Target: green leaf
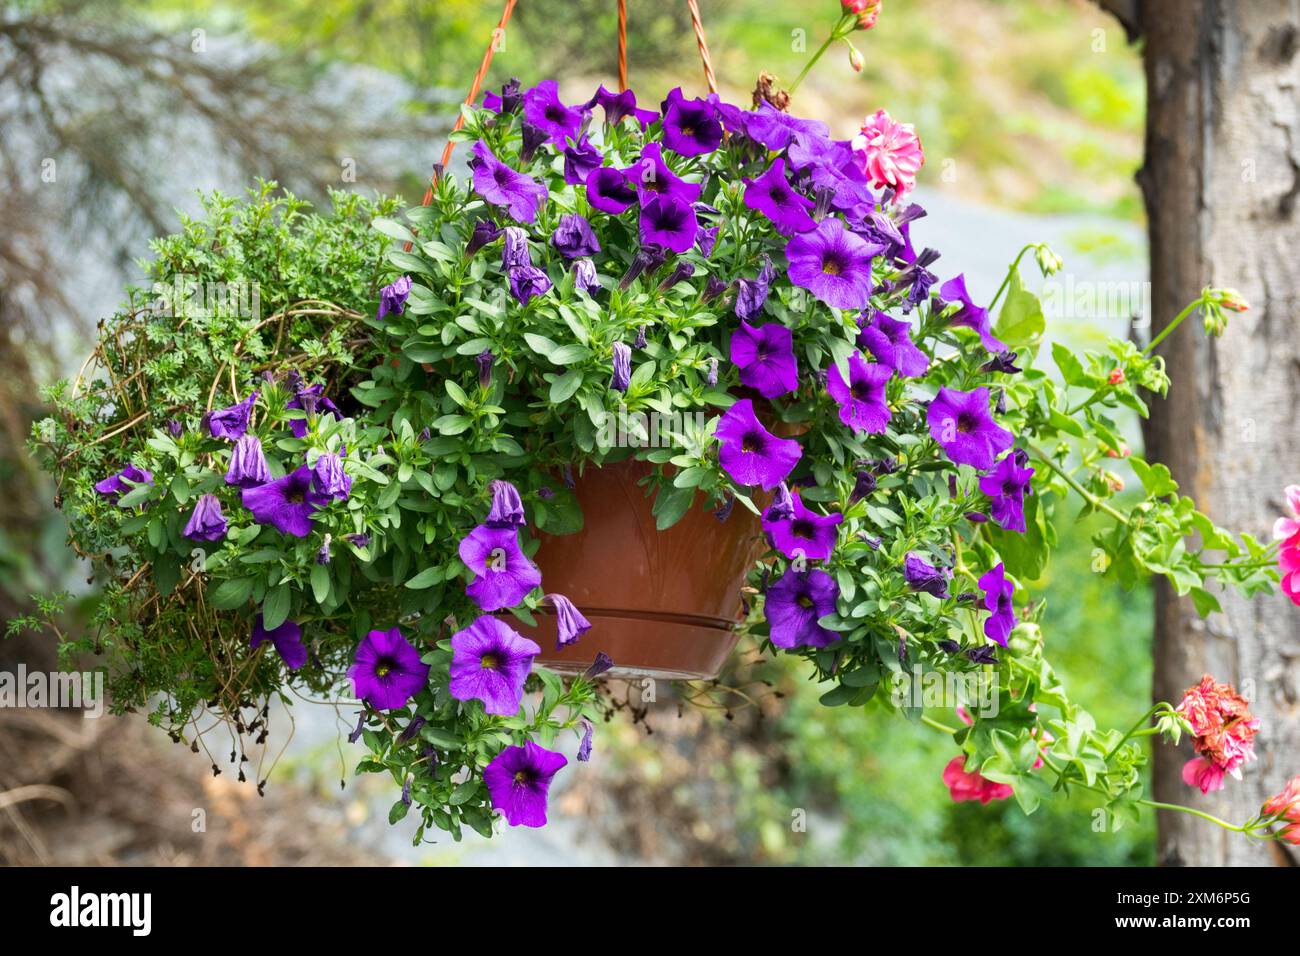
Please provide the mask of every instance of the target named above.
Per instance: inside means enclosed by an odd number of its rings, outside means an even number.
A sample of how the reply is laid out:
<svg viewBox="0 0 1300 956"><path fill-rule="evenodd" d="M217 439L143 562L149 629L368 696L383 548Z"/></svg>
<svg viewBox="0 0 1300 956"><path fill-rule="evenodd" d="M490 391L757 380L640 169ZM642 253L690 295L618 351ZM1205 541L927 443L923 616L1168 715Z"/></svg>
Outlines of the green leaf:
<svg viewBox="0 0 1300 956"><path fill-rule="evenodd" d="M237 608L245 604L252 592L254 581L250 578L238 578L224 581L210 594L209 600L213 607L222 610L229 610Z"/></svg>
<svg viewBox="0 0 1300 956"><path fill-rule="evenodd" d="M267 594L262 606L263 627L266 631L271 631L283 624L288 618L291 606L291 591L289 585L283 583L271 589Z"/></svg>
<svg viewBox="0 0 1300 956"><path fill-rule="evenodd" d="M564 402L571 398L583 382L583 372L579 369L573 369L556 378L551 384L549 395L550 402L556 404Z"/></svg>
<svg viewBox="0 0 1300 956"><path fill-rule="evenodd" d="M381 217L374 219L371 225L375 230L388 237L403 242L413 241L415 237L413 233L403 225L390 219Z"/></svg>
<svg viewBox="0 0 1300 956"><path fill-rule="evenodd" d="M1023 289L1019 273L1015 271L1011 276L1009 287L994 330L996 336L1004 342L1010 350L1032 344L1044 333L1046 324L1041 304L1037 296Z"/></svg>
<svg viewBox="0 0 1300 956"><path fill-rule="evenodd" d="M406 581L404 587L413 590L422 590L431 587L441 580L442 570L440 566L433 566L425 569Z"/></svg>
<svg viewBox="0 0 1300 956"><path fill-rule="evenodd" d="M328 598L331 586L330 574L326 565L314 564L310 576L310 581L314 597L318 604L324 604Z"/></svg>

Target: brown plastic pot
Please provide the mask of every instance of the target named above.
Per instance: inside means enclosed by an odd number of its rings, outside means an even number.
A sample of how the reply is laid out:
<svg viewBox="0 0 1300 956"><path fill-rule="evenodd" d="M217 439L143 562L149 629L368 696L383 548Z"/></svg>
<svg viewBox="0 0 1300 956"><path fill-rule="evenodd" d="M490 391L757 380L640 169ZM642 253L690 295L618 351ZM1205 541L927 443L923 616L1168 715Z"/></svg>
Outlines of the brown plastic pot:
<svg viewBox="0 0 1300 956"><path fill-rule="evenodd" d="M651 499L637 482L653 470L650 464L630 460L590 470L576 481L575 493L584 517L584 529L574 535L542 535L536 558L546 592L566 595L593 625L577 642L557 651L555 618L545 606L534 629L511 623L543 648L536 663L568 674L585 670L601 650L616 663L610 677L648 676L666 679L709 679L717 676L738 639L734 628L741 613L741 589L749 563L755 557L760 525L755 515L737 504L724 522L702 506L703 494L679 521L665 531L657 531Z"/></svg>

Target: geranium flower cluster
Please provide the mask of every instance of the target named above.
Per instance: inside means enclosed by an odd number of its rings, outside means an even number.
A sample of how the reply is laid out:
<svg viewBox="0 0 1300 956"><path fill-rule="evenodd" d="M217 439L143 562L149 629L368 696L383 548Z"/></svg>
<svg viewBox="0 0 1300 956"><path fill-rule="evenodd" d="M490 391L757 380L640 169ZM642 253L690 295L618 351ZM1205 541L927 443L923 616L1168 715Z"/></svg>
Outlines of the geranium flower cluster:
<svg viewBox="0 0 1300 956"><path fill-rule="evenodd" d="M1223 788L1225 773L1240 779L1242 765L1254 758L1254 738L1260 727L1260 720L1250 714L1248 701L1227 684L1217 682L1209 675L1205 675L1199 684L1187 690L1175 711L1191 726L1194 749L1198 755L1187 762L1182 773L1184 781L1206 793Z"/></svg>

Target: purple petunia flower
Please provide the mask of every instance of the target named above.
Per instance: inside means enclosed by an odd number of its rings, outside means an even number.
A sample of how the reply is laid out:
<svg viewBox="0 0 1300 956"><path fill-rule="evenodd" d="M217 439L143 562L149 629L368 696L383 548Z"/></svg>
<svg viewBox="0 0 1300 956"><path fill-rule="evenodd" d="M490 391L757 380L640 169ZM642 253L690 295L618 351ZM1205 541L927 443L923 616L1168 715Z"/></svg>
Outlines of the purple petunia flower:
<svg viewBox="0 0 1300 956"><path fill-rule="evenodd" d="M546 599L555 610L557 623L557 650L577 641L585 632L591 629L592 625L571 601L563 595L556 593L546 595Z"/></svg>
<svg viewBox="0 0 1300 956"><path fill-rule="evenodd" d="M523 746L506 746L488 765L482 773L494 809L501 810L509 826L541 827L546 825L549 786L554 775L568 763L562 754L545 749L530 740Z"/></svg>
<svg viewBox="0 0 1300 956"><path fill-rule="evenodd" d="M604 157L589 141L588 135L584 133L575 144L567 145L564 150L564 180L574 186L584 184L591 172L600 166Z"/></svg>
<svg viewBox="0 0 1300 956"><path fill-rule="evenodd" d="M207 424L213 438L223 438L233 441L241 437L248 429L251 415L251 411L259 393L255 390L244 400L232 406L208 413Z"/></svg>
<svg viewBox="0 0 1300 956"><path fill-rule="evenodd" d="M502 253L502 268L507 271L516 266L532 266L532 261L527 232L519 226L506 226L502 231L503 236Z"/></svg>
<svg viewBox="0 0 1300 956"><path fill-rule="evenodd" d="M718 377L719 363L716 357L709 358L708 370L706 376L706 384L711 387L718 385Z"/></svg>
<svg viewBox="0 0 1300 956"><path fill-rule="evenodd" d="M998 353L991 359L980 366L979 371L989 373L1016 374L1023 370L1014 364L1017 358L1017 351L1006 350Z"/></svg>
<svg viewBox="0 0 1300 956"><path fill-rule="evenodd" d="M1026 525L1023 510L1024 495L1029 488L1034 469L1027 467L1028 455L1022 448L1003 456L991 472L979 479L979 490L990 498L990 515L1003 529L1025 533Z"/></svg>
<svg viewBox="0 0 1300 956"><path fill-rule="evenodd" d="M169 419L166 423L167 430L170 436L175 439L181 437L183 431L183 427L180 421L175 419Z"/></svg>
<svg viewBox="0 0 1300 956"><path fill-rule="evenodd" d="M570 213L562 216L551 238L551 243L560 254L567 259L592 256L599 252L601 248L588 220L579 214Z"/></svg>
<svg viewBox="0 0 1300 956"><path fill-rule="evenodd" d="M827 516L820 515L804 506L797 492L790 496L790 515L776 519L769 518L773 509L769 508L763 515L762 525L775 549L788 558L824 561L829 559L835 547L837 536L836 527L843 522L843 515L837 512Z"/></svg>
<svg viewBox="0 0 1300 956"><path fill-rule="evenodd" d="M832 364L828 372L827 391L840 407L839 418L856 432L878 433L884 431L891 416L886 400L886 384L893 374L889 367L878 363L867 364L860 352L855 352L848 358L849 380L845 382L838 364Z"/></svg>
<svg viewBox="0 0 1300 956"><path fill-rule="evenodd" d="M610 389L620 392L626 392L630 382L632 351L624 342L615 342L613 346L612 363L612 376Z"/></svg>
<svg viewBox="0 0 1300 956"><path fill-rule="evenodd" d="M483 107L492 112L500 114L511 114L518 110L522 102L521 84L518 78L513 77L503 86L500 94L490 91L485 92L483 99Z"/></svg>
<svg viewBox="0 0 1300 956"><path fill-rule="evenodd" d="M256 487L243 489L241 496L244 507L250 511L259 524L270 524L282 533L302 538L311 534L311 515L318 509L329 503L330 497L315 490L312 470L303 464L298 469L282 478Z"/></svg>
<svg viewBox="0 0 1300 956"><path fill-rule="evenodd" d="M594 295L601 287L594 263L590 258L580 258L573 263L572 269L574 277L574 285L575 289L585 292L589 295Z"/></svg>
<svg viewBox="0 0 1300 956"><path fill-rule="evenodd" d="M317 491L336 500L346 500L350 493L353 479L345 473L342 460L339 455L332 452L325 452L318 457L313 468L314 485Z"/></svg>
<svg viewBox="0 0 1300 956"><path fill-rule="evenodd" d="M412 287L412 279L405 274L380 290L380 301L376 318L381 319L390 314L402 314Z"/></svg>
<svg viewBox="0 0 1300 956"><path fill-rule="evenodd" d="M813 229L816 225L810 213L813 208L813 203L793 190L786 177L784 160L778 157L761 176L755 179L747 179L743 200L747 207L761 213L771 221L778 231L787 236Z"/></svg>
<svg viewBox="0 0 1300 956"><path fill-rule="evenodd" d="M593 680L612 669L615 665L611 658L603 651L598 651L592 663L582 675L585 680Z"/></svg>
<svg viewBox="0 0 1300 956"><path fill-rule="evenodd" d="M222 511L220 500L214 495L209 493L200 496L190 517L183 531L184 536L191 539L212 542L219 541L227 535L228 523Z"/></svg>
<svg viewBox="0 0 1300 956"><path fill-rule="evenodd" d="M272 476L268 466L260 439L254 433L246 432L235 444L225 478L226 483L244 488L251 487L271 481Z"/></svg>
<svg viewBox="0 0 1300 956"><path fill-rule="evenodd" d="M298 388L294 397L285 405L286 409L300 410L306 413L306 418L293 418L289 420L289 426L293 435L298 438L304 438L308 435L310 418L318 414L331 414L337 419L342 419L342 414L335 404L324 393L324 385L315 384Z"/></svg>
<svg viewBox="0 0 1300 956"><path fill-rule="evenodd" d="M970 465L978 470L991 469L997 456L1011 447L1015 436L995 422L989 412L989 390L982 386L966 393L944 387L930 404L927 413L927 422L931 436L941 445L953 463Z"/></svg>
<svg viewBox="0 0 1300 956"><path fill-rule="evenodd" d="M659 117L659 112L637 108L635 93L629 89L616 94L601 85L594 96L581 107L586 112L598 105L603 109L606 123L614 125L629 117L634 118L643 129Z"/></svg>
<svg viewBox="0 0 1300 956"><path fill-rule="evenodd" d="M531 265L520 265L511 267L508 272L509 285L513 295L520 303L525 305L534 297L545 293L552 288L552 284L546 272L541 269Z"/></svg>
<svg viewBox="0 0 1300 956"><path fill-rule="evenodd" d="M891 318L878 310L873 310L871 316L861 319L861 330L857 340L860 347L869 351L879 363L896 371L900 376L915 377L923 375L929 367L928 357L910 340L910 323Z"/></svg>
<svg viewBox="0 0 1300 956"><path fill-rule="evenodd" d="M474 579L465 591L483 611L490 612L517 606L531 590L541 583L541 574L519 548L516 528L496 528L480 525L474 529L459 543L459 558L474 575Z"/></svg>
<svg viewBox="0 0 1300 956"><path fill-rule="evenodd" d="M297 623L287 620L270 632L265 629L263 616L259 614L253 626L250 638L250 648L256 649L269 639L286 666L291 670L296 670L306 663L308 656L307 648L303 645L301 628Z"/></svg>
<svg viewBox="0 0 1300 956"><path fill-rule="evenodd" d="M637 193L622 171L609 167L601 167L591 171L586 180L587 198L592 207L598 210L617 215L624 211L637 200Z"/></svg>
<svg viewBox="0 0 1300 956"><path fill-rule="evenodd" d="M985 620L983 629L988 639L1004 647L1007 646L1010 634L1018 622L1013 606L1014 585L1006 579L1004 564L1000 562L978 579L978 585L984 593L984 605L991 612L990 617Z"/></svg>
<svg viewBox="0 0 1300 956"><path fill-rule="evenodd" d="M799 135L825 139L829 134L829 128L821 121L802 119L777 109L764 100L756 111L745 113L745 129L748 136L774 152L791 145Z"/></svg>
<svg viewBox="0 0 1300 956"><path fill-rule="evenodd" d="M908 552L905 557L904 566L904 577L909 589L918 592L927 593L942 599L948 597L948 583L951 577L951 570L939 568L931 564L915 552Z"/></svg>
<svg viewBox="0 0 1300 956"><path fill-rule="evenodd" d="M868 471L858 471L855 477L855 485L849 496L849 502L852 503L863 499L874 493L877 488L877 477Z"/></svg>
<svg viewBox="0 0 1300 956"><path fill-rule="evenodd" d="M521 498L517 489L511 482L498 479L490 482L489 487L492 497L492 501L489 513L484 523L490 528L516 528L527 524Z"/></svg>
<svg viewBox="0 0 1300 956"><path fill-rule="evenodd" d="M680 260L675 265L672 271L659 285L659 290L664 291L669 289L681 282L687 280L692 277L695 271L695 266L688 261ZM644 325L639 330L639 339L644 340ZM644 343L637 347L644 348Z"/></svg>
<svg viewBox="0 0 1300 956"><path fill-rule="evenodd" d="M385 631L373 630L359 643L347 675L353 684L355 695L377 710L389 710L404 707L409 699L426 687L430 666L421 662L419 651L405 639L397 626Z"/></svg>
<svg viewBox="0 0 1300 956"><path fill-rule="evenodd" d="M948 319L949 324L971 328L977 332L984 347L991 353L1006 351L1006 345L993 336L987 310L977 306L973 302L966 288L964 274L960 274L940 286L939 297L944 303L961 302L961 308Z"/></svg>
<svg viewBox="0 0 1300 956"><path fill-rule="evenodd" d="M797 390L798 386L797 362L793 352L791 330L777 323L771 323L755 328L742 319L740 326L732 335L730 341L730 359L740 370L740 379L743 385L754 389L765 398L772 398Z"/></svg>
<svg viewBox="0 0 1300 956"><path fill-rule="evenodd" d="M788 476L803 454L798 441L775 437L763 427L754 413L752 400L744 399L733 404L721 418L715 431L720 443L719 459L723 468L735 482L745 485L758 485L765 489L774 488Z"/></svg>
<svg viewBox="0 0 1300 956"><path fill-rule="evenodd" d="M719 231L719 227L715 226L711 227L701 227L696 242L696 247L702 257L706 259L710 257L715 246Z"/></svg>
<svg viewBox="0 0 1300 956"><path fill-rule="evenodd" d="M588 718L582 717L578 722L582 729L582 735L577 755L577 759L582 762L588 762L591 757L594 732L594 726Z"/></svg>
<svg viewBox="0 0 1300 956"><path fill-rule="evenodd" d="M694 244L700 227L693 207L672 194L653 195L642 204L639 223L641 242L661 246L678 253L687 252Z"/></svg>
<svg viewBox="0 0 1300 956"><path fill-rule="evenodd" d="M762 520L766 523L781 521L792 518L794 511L792 495L786 483L782 481L778 486L769 505L762 515Z"/></svg>
<svg viewBox="0 0 1300 956"><path fill-rule="evenodd" d="M113 501L130 491L135 485L144 484L153 484L153 477L151 472L132 465L128 465L117 473L96 483L94 487L97 493Z"/></svg>
<svg viewBox="0 0 1300 956"><path fill-rule="evenodd" d="M530 164L537 150L551 138L547 130L539 127L524 119L521 123L521 143L519 157L520 164L526 166Z"/></svg>
<svg viewBox="0 0 1300 956"><path fill-rule="evenodd" d="M775 647L786 649L802 646L825 647L841 639L839 634L821 626L818 622L819 618L835 612L839 587L829 573L819 569L803 571L787 570L781 578L767 588L765 594L765 612L770 628L770 639Z"/></svg>
<svg viewBox="0 0 1300 956"><path fill-rule="evenodd" d="M481 388L486 389L491 386L492 375L495 359L493 352L489 349L485 349L474 358L478 369L478 379Z"/></svg>
<svg viewBox="0 0 1300 956"><path fill-rule="evenodd" d="M662 130L664 145L685 158L712 152L721 144L723 131L713 106L702 99L685 99L680 88L674 88L661 105L663 112Z"/></svg>
<svg viewBox="0 0 1300 956"><path fill-rule="evenodd" d="M628 181L636 190L640 201L644 204L650 195L671 195L688 205L695 203L699 198L702 187L697 183L690 183L674 174L663 159L660 145L654 141L643 146L639 160L622 171Z"/></svg>
<svg viewBox="0 0 1300 956"><path fill-rule="evenodd" d="M558 83L554 80L543 80L523 94L524 116L527 122L546 132L551 143L558 148L563 146L567 139L577 139L583 122L582 111L568 106L561 102L558 95Z"/></svg>
<svg viewBox="0 0 1300 956"><path fill-rule="evenodd" d="M480 139L473 148L474 154L472 180L474 191L490 204L504 206L515 221L532 222L536 217L538 208L546 201L547 188L530 177L516 171L497 159L485 142Z"/></svg>
<svg viewBox="0 0 1300 956"><path fill-rule="evenodd" d="M839 219L829 218L822 221L816 229L796 236L787 243L788 275L791 282L808 290L820 300L833 307L848 309L862 309L868 306L872 290L871 259L880 249L845 229Z"/></svg>
<svg viewBox="0 0 1300 956"><path fill-rule="evenodd" d="M476 222L466 246L466 256L472 256L480 249L499 238L504 230L490 219L484 219Z"/></svg>
<svg viewBox="0 0 1300 956"><path fill-rule="evenodd" d="M503 621L486 613L451 637L453 657L450 667L449 692L454 699L462 700L479 699L487 713L502 716L513 716L519 711L526 679L532 667L533 660L541 651L538 644L520 635Z"/></svg>
<svg viewBox="0 0 1300 956"><path fill-rule="evenodd" d="M742 278L737 280L737 293L734 308L736 316L744 321L752 321L762 312L769 293L771 281L776 277L776 271L769 257L765 253L759 273L755 279Z"/></svg>

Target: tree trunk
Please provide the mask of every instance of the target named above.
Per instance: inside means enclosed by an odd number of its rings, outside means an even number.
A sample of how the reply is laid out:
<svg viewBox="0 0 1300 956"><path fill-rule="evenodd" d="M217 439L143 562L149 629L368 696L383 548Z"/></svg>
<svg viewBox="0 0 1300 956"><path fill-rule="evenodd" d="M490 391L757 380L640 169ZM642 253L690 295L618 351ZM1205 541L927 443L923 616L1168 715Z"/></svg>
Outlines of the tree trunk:
<svg viewBox="0 0 1300 956"><path fill-rule="evenodd" d="M1221 525L1268 539L1274 519L1284 513L1283 487L1300 481L1300 333L1300 213L1300 10L1294 0L1145 0L1138 6L1139 30L1144 36L1148 110L1145 166L1139 175L1149 216L1153 318L1157 330L1208 285L1237 288L1251 305L1250 312L1233 315L1224 337L1212 340L1190 322L1161 345L1173 384L1167 401L1155 400L1146 436L1148 455L1168 465L1183 491ZM1158 801L1186 803L1233 822L1243 822L1300 767L1300 611L1278 593L1249 600L1222 594L1223 613L1201 620L1188 600L1178 599L1162 581L1157 588L1154 698L1174 702L1206 672L1238 685L1264 723L1257 740L1258 761L1246 766L1243 782L1228 778L1224 790L1204 797L1181 781L1181 766L1192 756L1189 747L1156 746L1154 791ZM1159 819L1158 860L1165 865L1225 865L1296 864L1296 853L1277 844L1257 844L1186 814L1163 812Z"/></svg>

